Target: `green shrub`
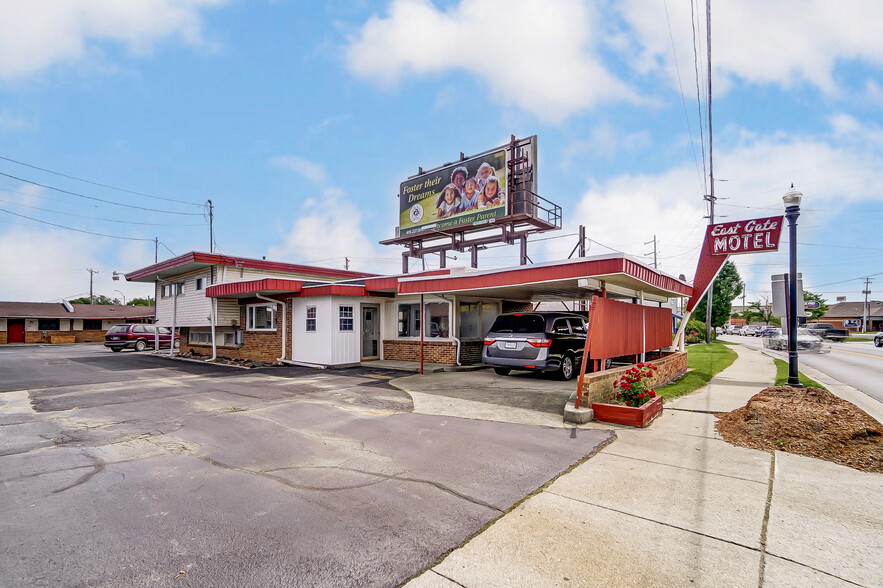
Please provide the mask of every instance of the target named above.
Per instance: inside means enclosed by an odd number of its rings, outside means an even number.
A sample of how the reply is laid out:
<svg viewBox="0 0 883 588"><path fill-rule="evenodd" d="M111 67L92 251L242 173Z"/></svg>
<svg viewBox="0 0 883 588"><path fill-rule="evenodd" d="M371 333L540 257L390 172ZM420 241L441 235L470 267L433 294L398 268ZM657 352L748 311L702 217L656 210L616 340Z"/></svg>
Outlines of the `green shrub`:
<svg viewBox="0 0 883 588"><path fill-rule="evenodd" d="M702 321L690 319L687 324L685 331L685 342L689 344L705 342L706 338L706 324ZM711 332L712 336L712 340L716 339L716 335L713 328Z"/></svg>

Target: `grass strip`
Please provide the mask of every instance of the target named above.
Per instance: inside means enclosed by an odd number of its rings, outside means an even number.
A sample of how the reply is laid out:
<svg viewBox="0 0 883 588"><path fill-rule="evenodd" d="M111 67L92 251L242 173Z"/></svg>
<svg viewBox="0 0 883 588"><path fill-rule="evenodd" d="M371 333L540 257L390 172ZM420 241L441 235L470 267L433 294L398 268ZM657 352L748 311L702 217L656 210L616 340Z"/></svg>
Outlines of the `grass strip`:
<svg viewBox="0 0 883 588"><path fill-rule="evenodd" d="M709 344L697 344L686 347L688 372L670 384L656 389L657 394L668 400L687 394L705 386L711 378L732 364L738 356L735 351L720 343L713 343Z"/></svg>
<svg viewBox="0 0 883 588"><path fill-rule="evenodd" d="M787 382L789 374L789 363L780 359L774 359L776 366L776 385L787 385ZM828 391L827 388L818 382L808 377L802 372L798 371L799 381L806 387L813 387Z"/></svg>

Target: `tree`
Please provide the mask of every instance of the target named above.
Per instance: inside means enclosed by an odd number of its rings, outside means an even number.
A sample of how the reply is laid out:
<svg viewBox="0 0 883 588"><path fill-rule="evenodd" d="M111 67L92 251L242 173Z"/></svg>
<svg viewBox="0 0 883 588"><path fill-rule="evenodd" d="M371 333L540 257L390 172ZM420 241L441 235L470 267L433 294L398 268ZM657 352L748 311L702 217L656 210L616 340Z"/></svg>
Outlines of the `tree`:
<svg viewBox="0 0 883 588"><path fill-rule="evenodd" d="M804 301L808 302L811 301L819 302L820 305L818 309L808 309L810 316L806 318L818 319L825 315L829 309L825 299L821 297L821 295L804 290Z"/></svg>
<svg viewBox="0 0 883 588"><path fill-rule="evenodd" d="M731 309L732 301L742 293L742 283L735 264L728 260L724 264L718 276L714 281L713 292L712 319L711 323L713 327L722 326L728 322L731 315ZM694 309L692 316L699 320L704 320L706 316L707 302L707 292Z"/></svg>
<svg viewBox="0 0 883 588"><path fill-rule="evenodd" d="M155 306L155 300L149 297L143 298L135 298L130 301L128 305L137 306Z"/></svg>
<svg viewBox="0 0 883 588"><path fill-rule="evenodd" d="M104 295L96 294L94 297L94 304L99 305L108 305L119 304L119 301L115 299L111 299ZM70 303L75 304L90 304L90 298L87 296L80 298L69 300Z"/></svg>

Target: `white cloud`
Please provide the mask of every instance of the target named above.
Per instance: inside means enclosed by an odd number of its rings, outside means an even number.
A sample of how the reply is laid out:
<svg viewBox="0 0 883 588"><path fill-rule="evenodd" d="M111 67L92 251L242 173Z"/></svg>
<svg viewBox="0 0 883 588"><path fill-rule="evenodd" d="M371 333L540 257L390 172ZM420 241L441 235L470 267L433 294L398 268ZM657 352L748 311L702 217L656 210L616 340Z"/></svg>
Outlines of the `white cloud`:
<svg viewBox="0 0 883 588"><path fill-rule="evenodd" d="M36 128L36 123L32 120L28 118L14 114L7 110L0 110L0 129L11 130L32 130Z"/></svg>
<svg viewBox="0 0 883 588"><path fill-rule="evenodd" d="M774 84L787 88L806 83L829 93L838 92L833 73L836 65L848 61L859 61L878 67L883 66L883 13L875 0L844 0L837 2L826 0L742 0L712 3L712 54L714 91L717 95L737 80L753 84ZM621 48L623 56L640 73L665 71L675 80L675 70L672 58L672 38L675 45L684 90L688 92L695 84L690 3L679 2L649 3L643 0L626 0L618 5L626 21L631 27ZM697 16L696 34L699 38L700 76L705 77L705 16L704 7ZM672 30L667 27L666 7Z"/></svg>
<svg viewBox="0 0 883 588"><path fill-rule="evenodd" d="M722 222L783 214L782 196L792 183L805 194L800 218L802 242L828 241L831 234L841 235L842 227L827 226L846 206L870 200L883 203L883 198L871 189L877 184L876 172L883 164L880 150L870 152L863 145L877 137L880 129L837 118L829 136L813 138L780 134L762 136L731 129L723 134L716 155L716 177L727 182L716 182L718 201L715 220ZM676 276L681 273L692 279L707 222L694 163L685 162L662 173L623 175L592 185L582 197L564 229L572 233L578 224L586 224L589 238L638 257L650 251L652 246L644 244L656 235L659 243L660 269ZM769 274L788 270L785 246L777 253L733 257L745 281L764 282ZM544 259L559 259L568 254L574 240L546 241ZM809 284L823 282L823 273L809 267L803 270ZM851 144L841 144L840 135L846 128L856 140ZM588 253L608 251L597 245ZM770 264L781 264L780 270L770 269ZM762 271L751 267L762 263Z"/></svg>
<svg viewBox="0 0 883 588"><path fill-rule="evenodd" d="M281 169L285 169L295 171L310 182L317 185L321 185L327 183L327 174L324 166L301 157L290 155L288 156L280 156L272 158L270 162L271 166Z"/></svg>
<svg viewBox="0 0 883 588"><path fill-rule="evenodd" d="M631 152L632 156L636 153L650 146L651 142L650 134L646 131L627 133L604 120L594 128L589 139L574 140L563 148L560 165L562 169L567 170L574 159L584 154L589 155L595 159L612 160L622 151Z"/></svg>
<svg viewBox="0 0 883 588"><path fill-rule="evenodd" d="M188 44L197 45L204 44L200 10L222 4L227 0L37 0L22 1L10 0L0 3L0 78L12 79L27 76L59 63L77 62L92 57L100 57L100 44L109 41L122 44L133 54L145 54L152 50L155 44L168 37L175 37Z"/></svg>
<svg viewBox="0 0 883 588"><path fill-rule="evenodd" d="M89 274L87 268L99 269L99 273L93 276L93 292L111 297L119 297L115 290L120 289L127 299L152 293L152 287L139 284L128 284L124 279L112 281L112 271L126 272L140 267L136 262L147 266L153 262L152 248L145 244L123 244L109 250L106 239L49 229L11 225L11 229L0 234L0 300L37 302L76 297L89 294Z"/></svg>
<svg viewBox="0 0 883 588"><path fill-rule="evenodd" d="M544 120L560 121L569 115L604 102L637 99L633 92L604 66L596 53L599 42L597 31L600 19L589 3L578 0L562 0L542 3L531 0L463 0L450 10L440 10L427 0L393 0L386 16L369 18L347 47L347 65L353 73L384 85L394 85L406 74L428 76L448 71L460 71L482 80L493 98L499 103L516 105Z"/></svg>

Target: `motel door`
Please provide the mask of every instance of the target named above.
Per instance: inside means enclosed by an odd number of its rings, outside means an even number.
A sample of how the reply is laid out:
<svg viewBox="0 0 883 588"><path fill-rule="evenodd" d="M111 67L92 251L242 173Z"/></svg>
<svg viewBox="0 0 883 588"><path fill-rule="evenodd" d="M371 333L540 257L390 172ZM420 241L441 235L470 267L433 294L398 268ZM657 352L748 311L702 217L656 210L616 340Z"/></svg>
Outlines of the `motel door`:
<svg viewBox="0 0 883 588"><path fill-rule="evenodd" d="M7 343L25 343L25 325L23 320L16 320L10 319L7 328Z"/></svg>
<svg viewBox="0 0 883 588"><path fill-rule="evenodd" d="M379 354L378 349L378 338L379 306L364 306L361 309L362 315L361 319L362 341L361 347L362 351L362 358L377 358Z"/></svg>

